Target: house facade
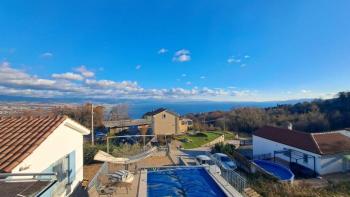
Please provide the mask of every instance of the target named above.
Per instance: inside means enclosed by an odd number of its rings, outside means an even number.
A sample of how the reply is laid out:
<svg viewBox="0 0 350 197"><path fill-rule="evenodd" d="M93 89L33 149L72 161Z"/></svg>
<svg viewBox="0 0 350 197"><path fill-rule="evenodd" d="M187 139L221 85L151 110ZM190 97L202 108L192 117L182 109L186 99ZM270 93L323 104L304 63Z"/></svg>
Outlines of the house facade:
<svg viewBox="0 0 350 197"><path fill-rule="evenodd" d="M56 183L46 190L41 196L69 196L83 179L83 135L88 135L91 131L65 116L58 116L56 117L34 117L2 118L0 120L0 149L1 153L0 162L0 171L8 173L48 173L53 172L57 174L57 179Z"/></svg>
<svg viewBox="0 0 350 197"><path fill-rule="evenodd" d="M340 172L350 171L350 138L338 132L310 133L274 127L264 127L253 133L253 156L256 157L268 154L288 162L293 162L313 170L318 174L321 175Z"/></svg>
<svg viewBox="0 0 350 197"><path fill-rule="evenodd" d="M180 118L179 123L179 128L180 132L184 133L185 132L189 131L189 130L193 129L193 121L191 119L185 118Z"/></svg>
<svg viewBox="0 0 350 197"><path fill-rule="evenodd" d="M161 108L154 111L146 113L143 117L147 120L151 122L151 127L154 135L174 135L180 133L179 122L181 117L177 114L164 108Z"/></svg>

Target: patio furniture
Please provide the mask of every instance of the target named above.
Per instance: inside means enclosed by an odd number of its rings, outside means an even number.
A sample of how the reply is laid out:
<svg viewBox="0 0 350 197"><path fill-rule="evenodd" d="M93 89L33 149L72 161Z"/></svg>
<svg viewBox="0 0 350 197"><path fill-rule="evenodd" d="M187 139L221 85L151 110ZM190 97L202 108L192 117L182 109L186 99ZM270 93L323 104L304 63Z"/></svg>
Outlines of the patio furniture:
<svg viewBox="0 0 350 197"><path fill-rule="evenodd" d="M108 186L101 186L97 188L97 192L99 196L105 196L112 197L114 192L116 191L116 187Z"/></svg>
<svg viewBox="0 0 350 197"><path fill-rule="evenodd" d="M134 177L134 175L130 172L126 170L120 170L116 171L114 173L108 174L106 175L108 176L110 181L114 183L116 182L120 182L131 183L133 181Z"/></svg>

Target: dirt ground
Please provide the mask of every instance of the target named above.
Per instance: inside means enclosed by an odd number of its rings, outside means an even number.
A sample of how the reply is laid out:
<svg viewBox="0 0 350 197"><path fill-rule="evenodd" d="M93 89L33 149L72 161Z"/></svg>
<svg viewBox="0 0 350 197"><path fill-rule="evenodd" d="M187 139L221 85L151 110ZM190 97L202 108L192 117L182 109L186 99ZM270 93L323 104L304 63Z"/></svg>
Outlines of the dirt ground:
<svg viewBox="0 0 350 197"><path fill-rule="evenodd" d="M88 180L90 181L95 175L100 168L102 164L103 163L93 163L95 164L84 165L83 168L83 179Z"/></svg>

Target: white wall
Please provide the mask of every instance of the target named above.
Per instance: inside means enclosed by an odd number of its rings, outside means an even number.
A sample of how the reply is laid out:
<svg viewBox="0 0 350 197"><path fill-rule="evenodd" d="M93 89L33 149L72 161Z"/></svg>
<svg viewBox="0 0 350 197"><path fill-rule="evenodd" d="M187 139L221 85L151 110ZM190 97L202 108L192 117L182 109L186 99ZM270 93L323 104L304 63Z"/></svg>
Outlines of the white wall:
<svg viewBox="0 0 350 197"><path fill-rule="evenodd" d="M344 170L343 163L343 155L333 155L323 156L303 150L297 148L282 144L263 138L253 135L253 155L258 155L271 153L272 157L274 152L275 151L279 151L285 149L283 148L289 149L296 150L306 154L311 155L316 157L315 162L316 160L316 172L321 175L338 172L342 172ZM298 160L298 164L305 166L312 170L314 169L314 162L312 158L309 158L307 163L303 163L303 159ZM275 156L289 162L289 157L285 156L281 154Z"/></svg>
<svg viewBox="0 0 350 197"><path fill-rule="evenodd" d="M321 160L320 161L320 173L321 175L326 174L338 172L342 172L344 170L344 166L343 161L344 163L343 156L344 155L333 155L331 156L322 156Z"/></svg>
<svg viewBox="0 0 350 197"><path fill-rule="evenodd" d="M320 155L319 155L303 150L293 147L276 142L263 138L253 135L253 156L257 155L266 154L270 153L273 158L274 151L280 151L284 149L289 149L296 150L303 153L317 157L316 158L316 172L318 172L319 168L318 164L320 159ZM303 159L298 160L298 164L302 165L309 168L313 170L314 168L314 162L313 158L309 158L307 163L303 162ZM277 157L284 160L289 162L289 157L282 154L279 154L275 156ZM292 160L293 163L296 160Z"/></svg>
<svg viewBox="0 0 350 197"><path fill-rule="evenodd" d="M61 124L55 131L34 150L32 154L23 161L15 168L13 169L13 173L17 172L24 173L35 173L42 172L47 169L50 165L74 151L75 151L75 178L72 184L72 191L83 178L83 135L75 130L65 125L65 123L68 119ZM22 167L27 169L20 171Z"/></svg>

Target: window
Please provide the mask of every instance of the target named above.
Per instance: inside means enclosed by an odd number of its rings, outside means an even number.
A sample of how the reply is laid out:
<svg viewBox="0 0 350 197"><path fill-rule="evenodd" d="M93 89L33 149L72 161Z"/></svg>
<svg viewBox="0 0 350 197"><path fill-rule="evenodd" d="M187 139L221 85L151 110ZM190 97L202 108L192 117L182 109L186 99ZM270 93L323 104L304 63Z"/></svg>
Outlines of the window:
<svg viewBox="0 0 350 197"><path fill-rule="evenodd" d="M283 148L283 152L284 150L283 154L284 156L289 157L291 156L291 150L286 148Z"/></svg>
<svg viewBox="0 0 350 197"><path fill-rule="evenodd" d="M60 182L66 179L68 175L68 169L69 157L67 156L63 158L54 163L52 167L52 171L57 173L57 178L58 182Z"/></svg>
<svg viewBox="0 0 350 197"><path fill-rule="evenodd" d="M166 114L163 114L163 119L165 119L166 118Z"/></svg>
<svg viewBox="0 0 350 197"><path fill-rule="evenodd" d="M304 163L308 163L308 155L307 154L303 154L303 161Z"/></svg>

